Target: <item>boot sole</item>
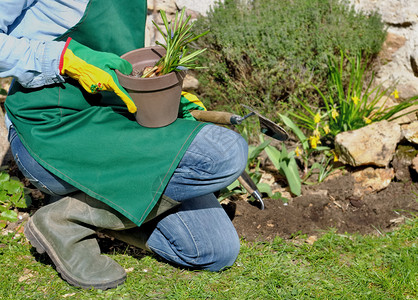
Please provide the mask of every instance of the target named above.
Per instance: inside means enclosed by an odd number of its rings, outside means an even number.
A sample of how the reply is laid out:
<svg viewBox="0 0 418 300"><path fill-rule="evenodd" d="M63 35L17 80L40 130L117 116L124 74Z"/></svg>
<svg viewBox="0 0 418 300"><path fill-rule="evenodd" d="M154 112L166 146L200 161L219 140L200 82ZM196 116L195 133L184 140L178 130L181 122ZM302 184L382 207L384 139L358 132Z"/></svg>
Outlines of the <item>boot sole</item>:
<svg viewBox="0 0 418 300"><path fill-rule="evenodd" d="M53 248L42 234L36 227L31 218L27 223L24 228L24 233L26 237L39 254L47 253L53 262L55 266L57 271L62 277L65 280L73 286L80 287L84 289L88 289L92 288L104 290L108 289L115 288L125 282L126 276L118 280L106 283L100 284L88 284L81 282L72 276L70 272L67 271L65 267L61 262L59 258Z"/></svg>

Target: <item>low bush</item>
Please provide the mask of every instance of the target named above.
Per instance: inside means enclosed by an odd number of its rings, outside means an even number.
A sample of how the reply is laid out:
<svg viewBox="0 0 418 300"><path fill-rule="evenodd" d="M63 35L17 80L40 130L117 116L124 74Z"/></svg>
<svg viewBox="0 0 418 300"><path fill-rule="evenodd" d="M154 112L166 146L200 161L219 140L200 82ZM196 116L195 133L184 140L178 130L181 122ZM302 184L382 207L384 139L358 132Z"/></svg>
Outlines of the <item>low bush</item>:
<svg viewBox="0 0 418 300"><path fill-rule="evenodd" d="M242 103L256 107L274 120L278 120L278 112L291 108L294 97L299 97L303 94L315 103L320 100L311 83L320 88L326 86L328 68L327 64L329 55L334 55L337 59L341 50L354 56L360 51L371 60L380 49L386 34L380 16L376 14L367 15L355 11L346 1L334 0L295 0L291 1L259 0L225 0L224 3L217 3L206 16L197 20L195 30L198 32L210 28L210 33L200 39L197 46L209 49L200 57L201 63L209 68L197 73L200 83L199 95L210 109L240 110L237 104Z"/></svg>

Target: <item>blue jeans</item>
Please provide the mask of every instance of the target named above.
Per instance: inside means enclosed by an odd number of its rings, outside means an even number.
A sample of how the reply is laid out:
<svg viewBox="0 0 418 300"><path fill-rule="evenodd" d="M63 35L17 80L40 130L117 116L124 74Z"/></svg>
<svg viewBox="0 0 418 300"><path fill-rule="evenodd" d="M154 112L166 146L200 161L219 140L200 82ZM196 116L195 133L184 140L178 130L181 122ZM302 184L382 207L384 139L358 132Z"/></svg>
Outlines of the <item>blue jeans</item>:
<svg viewBox="0 0 418 300"><path fill-rule="evenodd" d="M206 125L198 134L189 147L169 182L164 193L171 198L182 203L178 210L166 216L157 223L147 242L150 249L155 253L170 262L181 266L214 271L218 271L233 264L239 252L239 238L232 223L213 193L229 185L244 171L248 154L248 147L244 139L238 134L225 128L213 125ZM29 179L33 185L49 195L62 196L73 192L77 189L49 172L36 162L29 154L21 142L14 128L10 127L9 140L14 158L23 175Z"/></svg>

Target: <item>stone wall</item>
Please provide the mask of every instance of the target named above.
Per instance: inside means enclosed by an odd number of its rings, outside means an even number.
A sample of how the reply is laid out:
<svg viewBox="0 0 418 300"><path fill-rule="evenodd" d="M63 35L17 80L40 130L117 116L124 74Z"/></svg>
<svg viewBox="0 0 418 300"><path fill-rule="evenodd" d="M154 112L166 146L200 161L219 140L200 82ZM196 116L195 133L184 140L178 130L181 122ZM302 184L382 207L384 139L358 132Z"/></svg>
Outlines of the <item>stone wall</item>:
<svg viewBox="0 0 418 300"><path fill-rule="evenodd" d="M377 72L377 82L383 83L384 86L388 86L394 82L397 82L397 87L401 99L405 99L413 96L418 95L418 0L350 0L356 8L365 12L376 11L380 14L388 29L388 36L380 56L383 64Z"/></svg>
<svg viewBox="0 0 418 300"><path fill-rule="evenodd" d="M388 36L380 56L382 64L381 68L377 70L376 83L382 83L384 87L388 87L397 82L397 87L401 100L418 95L418 0L349 0L352 5L357 9L367 13L372 11L376 11L380 14L388 29ZM146 45L152 45L161 38L151 22L153 20L160 24L159 10L163 9L170 15L174 15L176 11L186 7L187 13L195 17L200 14L204 15L218 0L148 0L148 7L149 14L147 24Z"/></svg>
<svg viewBox="0 0 418 300"><path fill-rule="evenodd" d="M187 14L192 16L192 19L197 17L199 15L205 15L208 10L214 5L217 0L148 0L148 13L146 33L146 37L145 42L146 46L154 45L156 40L161 42L161 37L152 22L153 19L157 24L162 24L162 21L159 15L159 10L164 10L167 14L169 18L174 16L176 12L186 7Z"/></svg>

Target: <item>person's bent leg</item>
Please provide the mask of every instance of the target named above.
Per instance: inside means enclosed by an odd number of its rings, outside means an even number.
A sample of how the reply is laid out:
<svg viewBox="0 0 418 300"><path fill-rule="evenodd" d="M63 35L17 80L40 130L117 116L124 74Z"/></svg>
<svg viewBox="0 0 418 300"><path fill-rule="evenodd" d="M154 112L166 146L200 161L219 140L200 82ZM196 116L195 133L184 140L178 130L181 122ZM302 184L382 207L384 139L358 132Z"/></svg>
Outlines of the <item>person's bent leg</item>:
<svg viewBox="0 0 418 300"><path fill-rule="evenodd" d="M187 150L169 182L164 193L169 197L177 201L200 196L215 192L227 186L239 177L245 168L248 156L248 145L242 136L233 131L226 128L214 125L205 125L195 138Z"/></svg>
<svg viewBox="0 0 418 300"><path fill-rule="evenodd" d="M230 219L213 194L210 194L194 198L183 201L179 211L168 215L158 222L156 227L148 239L147 244L150 249L165 260L176 265L196 269L200 269L212 271L219 271L225 268L233 265L239 253L240 243L238 235Z"/></svg>
<svg viewBox="0 0 418 300"><path fill-rule="evenodd" d="M26 178L37 188L41 191L49 195L58 197L67 195L78 190L78 189L56 176L47 170L34 159L25 148L13 126L11 126L9 130L9 134L8 138L10 143L11 150L15 161L19 169Z"/></svg>

